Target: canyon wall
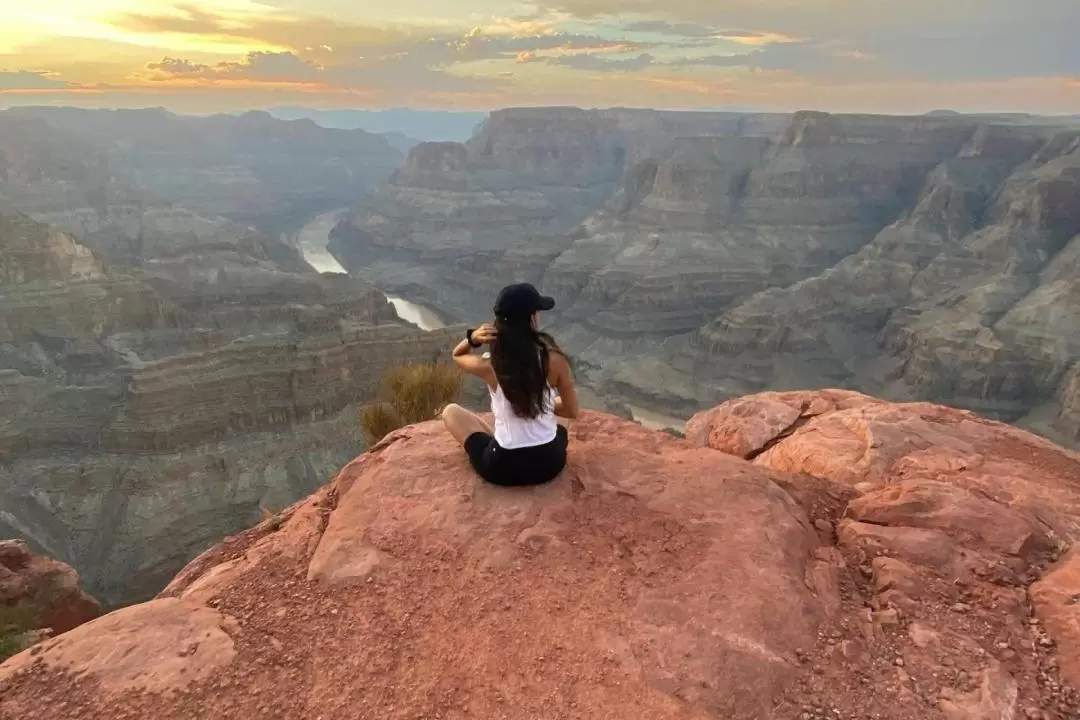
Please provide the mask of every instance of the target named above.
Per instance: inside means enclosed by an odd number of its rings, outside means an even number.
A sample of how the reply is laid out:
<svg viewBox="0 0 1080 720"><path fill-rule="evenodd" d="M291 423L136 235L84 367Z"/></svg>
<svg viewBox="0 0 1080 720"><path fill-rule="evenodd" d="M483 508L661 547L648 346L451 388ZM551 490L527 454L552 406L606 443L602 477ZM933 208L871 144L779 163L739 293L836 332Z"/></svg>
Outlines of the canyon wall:
<svg viewBox="0 0 1080 720"><path fill-rule="evenodd" d="M364 446L358 409L375 398L381 373L396 364L444 359L461 328L428 333L401 324L387 298L364 283L342 276L323 276L274 261L263 252L274 243L236 237L231 244L181 246L134 267L111 268L73 236L41 224L22 214L0 212L0 499L0 537L21 537L35 549L77 567L88 590L109 605L152 596L188 560L226 535L259 520L261 506L275 512L322 485Z"/></svg>
<svg viewBox="0 0 1080 720"><path fill-rule="evenodd" d="M926 399L948 403L1035 428L1062 442L1076 443L1079 288L1075 264L1080 241L1080 131L1051 123L953 115L894 117L807 112L777 115L538 109L496 111L467 144L420 144L386 186L361 201L335 232L331 248L350 270L465 321L486 317L498 286L515 279L533 281L558 298L551 325L578 362L582 381L604 395L683 414L740 394L769 389L824 386L854 387L896 399Z"/></svg>

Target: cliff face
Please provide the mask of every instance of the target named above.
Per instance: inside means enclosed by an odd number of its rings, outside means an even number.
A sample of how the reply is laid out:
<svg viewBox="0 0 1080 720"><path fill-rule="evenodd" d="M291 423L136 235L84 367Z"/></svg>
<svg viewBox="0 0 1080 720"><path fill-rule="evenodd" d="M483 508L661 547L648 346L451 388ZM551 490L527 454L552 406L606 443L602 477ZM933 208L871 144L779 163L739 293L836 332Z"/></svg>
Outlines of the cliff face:
<svg viewBox="0 0 1080 720"><path fill-rule="evenodd" d="M1026 130L983 129L977 132L955 157L944 162L927 178L914 209L884 229L860 251L811 279L746 298L703 328L694 339L706 356L759 359L771 355L786 358L780 369L764 367L753 381L770 385L797 363L811 370L804 378L887 388L892 395L940 400L1015 421L1060 396L1067 396L1068 374L1080 355L1076 341L1080 311L1076 269L1080 240L1080 135L1043 133ZM1064 441L1080 440L1063 416L1049 421ZM1044 431L1054 431L1038 417Z"/></svg>
<svg viewBox="0 0 1080 720"><path fill-rule="evenodd" d="M136 266L109 268L71 235L48 228L21 214L0 213L0 480L0 536L22 536L36 549L76 566L92 593L109 604L145 598L157 591L182 564L225 535L258 520L260 504L275 511L320 486L364 445L357 415L360 406L374 398L381 373L400 362L431 361L447 351L460 329L429 334L396 324L397 316L383 294L346 277L327 277L291 268L292 254L255 234L175 243Z"/></svg>
<svg viewBox="0 0 1080 720"><path fill-rule="evenodd" d="M1080 713L1080 638L1077 621L1080 457L1031 434L956 410L927 404L895 405L852 392L762 394L733 401L693 419L685 441L604 415L587 414L573 426L568 468L550 485L526 490L487 486L473 475L463 454L438 422L404 428L344 468L332 483L280 515L229 539L196 559L155 599L89 623L0 665L0 711L27 720L228 717L333 718L495 717L798 720L807 717L876 717L882 720L1004 718L1069 719Z"/></svg>
<svg viewBox="0 0 1080 720"><path fill-rule="evenodd" d="M579 361L586 382L602 393L684 413L737 394L771 388L842 385L864 388L890 397L941 401L1031 425L1065 442L1076 442L1069 384L1077 358L1075 270L1080 200L1078 132L1045 124L995 123L994 118L845 116L803 111L792 116L530 109L497 112L466 145L419 145L390 184L362 203L335 232L334 250L350 268L466 320L486 316L498 286L513 279L534 281L559 299L553 328Z"/></svg>

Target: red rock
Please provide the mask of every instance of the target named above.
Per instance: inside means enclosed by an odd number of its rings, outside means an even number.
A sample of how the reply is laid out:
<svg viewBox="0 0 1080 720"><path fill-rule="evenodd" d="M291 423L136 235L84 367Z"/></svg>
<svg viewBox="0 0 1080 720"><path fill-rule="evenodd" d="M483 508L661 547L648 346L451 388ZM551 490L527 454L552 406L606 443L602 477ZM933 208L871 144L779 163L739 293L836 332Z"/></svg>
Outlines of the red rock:
<svg viewBox="0 0 1080 720"><path fill-rule="evenodd" d="M46 668L92 677L110 695L132 690L163 692L179 690L194 682L210 678L233 660L235 653L230 633L237 631L234 621L213 610L194 603L171 599L158 599L122 609L85 624L60 637L45 642L32 651L25 651L0 666L0 686L8 678L32 668L35 662Z"/></svg>
<svg viewBox="0 0 1080 720"><path fill-rule="evenodd" d="M1080 456L1027 432L962 411L924 403L893 404L854 392L829 390L819 392L765 393L735 400L693 418L688 424L688 439L739 456L743 447L770 448L753 459L755 464L790 473L804 473L849 485L876 488L903 481L939 481L964 489L1022 515L1025 523L1037 518L1041 526L1049 527L1059 537L1080 537L1080 493L1074 481L1080 474ZM809 409L800 415L806 420L787 435L770 429L783 423L769 419L805 406ZM725 442L718 438L737 437L740 426L754 439ZM710 434L708 428L728 429Z"/></svg>
<svg viewBox="0 0 1080 720"><path fill-rule="evenodd" d="M947 720L1000 720L1017 717L1018 684L1014 678L998 663L993 663L991 667L981 672L979 686L970 693L949 692L940 702L940 708Z"/></svg>
<svg viewBox="0 0 1080 720"><path fill-rule="evenodd" d="M1030 587L1030 597L1037 616L1055 642L1059 651L1058 660L1062 678L1076 688L1080 688L1080 548L1075 548L1062 559L1059 564L1042 579Z"/></svg>
<svg viewBox="0 0 1080 720"><path fill-rule="evenodd" d="M875 590L884 606L906 609L912 608L916 600L923 599L927 590L926 585L921 579L916 569L904 561L891 557L876 557L872 563Z"/></svg>
<svg viewBox="0 0 1080 720"><path fill-rule="evenodd" d="M836 409L851 400L858 402L865 396L847 391L826 390L819 392L785 393L766 393L732 400L714 409L694 416L686 425L686 439L695 444L745 458L759 453L779 437L795 429L798 422Z"/></svg>
<svg viewBox="0 0 1080 720"><path fill-rule="evenodd" d="M954 576L963 573L963 567L947 535L937 530L905 527L895 527L844 520L838 528L839 543L844 546L862 549L870 558L886 555L902 559L910 563L926 566L943 575Z"/></svg>
<svg viewBox="0 0 1080 720"><path fill-rule="evenodd" d="M848 515L856 520L877 525L922 528L945 533L954 540L967 547L1015 556L1028 560L1037 552L1048 552L1052 547L1052 542L1035 518L1025 517L1026 513L949 482L922 480L905 480L860 497L848 506Z"/></svg>
<svg viewBox="0 0 1080 720"><path fill-rule="evenodd" d="M67 564L31 553L24 542L16 540L0 541L0 604L22 605L30 608L36 619L37 627L51 629L54 634L64 633L100 615L100 604L80 588L78 573Z"/></svg>
<svg viewBox="0 0 1080 720"><path fill-rule="evenodd" d="M483 484L470 471L463 453L436 423L404 428L346 467L328 487L282 514L281 523L244 532L194 561L154 603L115 613L41 647L36 664L27 653L0 668L0 696L19 720L254 718L519 718L614 720L800 718L807 708L835 708L841 717L971 720L1012 716L1019 695L1028 703L1080 712L1066 690L1050 695L1028 653L1005 653L1034 646L1026 621L1026 580L1056 548L1080 535L1080 459L1032 435L961 412L927 405L891 405L852 392L772 393L727 404L691 422L690 442L606 416L588 414L573 427L568 470L546 487L507 489ZM1063 673L1069 668L1071 579L1064 564L1033 589L1033 599L1058 643ZM74 696L94 713L60 708L59 700ZM994 652L1010 662L1008 670L994 664Z"/></svg>
<svg viewBox="0 0 1080 720"><path fill-rule="evenodd" d="M196 607L220 597L219 610L205 609L207 627L258 598L293 609L248 614L242 627L227 631L243 639L266 622L306 668L300 717L335 716L333 701L347 696L356 716L391 718L437 714L444 691L470 699L470 717L498 717L503 706L529 716L562 717L571 711L579 717L759 717L796 676L795 649L811 645L824 616L837 612L835 582L813 554L820 542L806 513L775 481L772 471L607 416L589 415L575 429L570 465L558 482L532 489L505 489L482 484L470 471L465 457L438 423L403 428L374 452L349 465L333 483L337 499L323 526L316 506L325 500L325 492L294 509L278 531L252 538L241 555L191 575L167 592ZM216 672L243 687L259 687L271 680L257 656L239 649L235 660ZM86 638L97 632L105 645L146 632L146 623L126 612L111 617L107 635L95 624L86 626ZM155 654L179 663L174 634L157 641L152 634L127 651L149 663ZM50 666L82 668L62 646L47 645L40 655ZM335 678L342 657L357 661L345 690ZM292 567L302 574L297 589L314 595L304 600L274 577L294 577ZM190 710L165 702L157 717L181 716ZM180 676L171 669L158 687L180 687ZM106 688L99 700L119 708L117 696ZM141 679L118 679L117 688Z"/></svg>

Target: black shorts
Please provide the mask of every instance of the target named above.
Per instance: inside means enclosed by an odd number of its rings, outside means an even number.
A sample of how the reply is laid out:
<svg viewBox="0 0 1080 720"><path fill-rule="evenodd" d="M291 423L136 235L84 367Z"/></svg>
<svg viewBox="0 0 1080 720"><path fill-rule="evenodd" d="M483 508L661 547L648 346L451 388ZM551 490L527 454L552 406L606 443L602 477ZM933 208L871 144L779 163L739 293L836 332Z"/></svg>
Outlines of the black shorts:
<svg viewBox="0 0 1080 720"><path fill-rule="evenodd" d="M518 486L542 484L552 480L564 469L567 459L568 433L565 427L559 425L555 438L551 441L542 445L508 450L501 448L490 434L482 432L474 433L468 437L464 445L472 466L485 481L502 486Z"/></svg>

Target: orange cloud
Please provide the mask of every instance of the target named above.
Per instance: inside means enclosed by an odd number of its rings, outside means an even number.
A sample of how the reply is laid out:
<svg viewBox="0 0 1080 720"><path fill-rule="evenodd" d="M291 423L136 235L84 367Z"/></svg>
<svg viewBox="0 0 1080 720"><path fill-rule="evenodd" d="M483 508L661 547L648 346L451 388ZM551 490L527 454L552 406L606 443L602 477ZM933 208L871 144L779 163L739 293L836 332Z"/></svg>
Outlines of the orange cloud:
<svg viewBox="0 0 1080 720"><path fill-rule="evenodd" d="M806 39L781 33L771 32L745 32L721 31L711 36L717 39L722 39L742 45L759 47L772 44L802 42Z"/></svg>
<svg viewBox="0 0 1080 720"><path fill-rule="evenodd" d="M443 18L388 22L391 12L403 17L411 0L387 11L356 2L349 20L312 16L295 0L150 0L46 0L52 9L66 2L74 11L32 26L0 26L0 92L8 98L26 95L61 102L66 93L95 93L125 103L201 103L242 108L295 96L316 104L366 103L500 106L527 103L693 107L720 103L776 109L815 107L828 110L909 111L939 107L1080 113L1080 71L1062 41L1080 22L1077 0L1045 0L1045 12L1034 14L1013 0L985 0L996 12L973 13L954 4L916 0L915 6L871 7L861 0L823 0L818 4L785 0L732 0L717 4L691 0L530 0L530 5L553 6L568 14L539 10L527 18L472 16L450 3ZM922 37L931 25L948 43ZM101 6L130 9L101 16ZM311 7L327 7L328 0L311 0Z"/></svg>

